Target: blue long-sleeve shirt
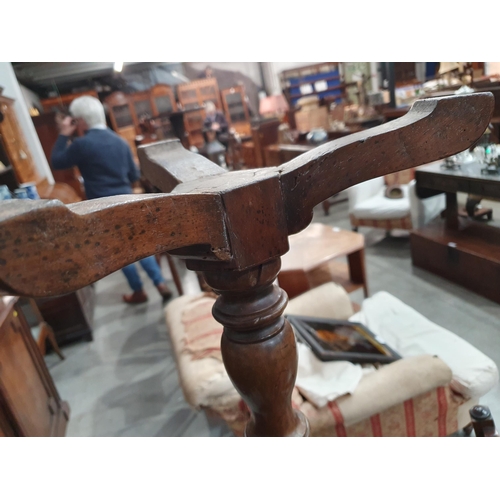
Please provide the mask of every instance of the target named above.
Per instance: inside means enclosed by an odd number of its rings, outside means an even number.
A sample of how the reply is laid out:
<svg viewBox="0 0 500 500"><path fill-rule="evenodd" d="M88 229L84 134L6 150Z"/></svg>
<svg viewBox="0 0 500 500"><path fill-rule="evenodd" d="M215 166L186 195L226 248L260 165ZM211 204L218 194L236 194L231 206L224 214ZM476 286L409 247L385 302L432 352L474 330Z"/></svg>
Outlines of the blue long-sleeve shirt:
<svg viewBox="0 0 500 500"><path fill-rule="evenodd" d="M70 168L76 165L79 169L84 181L85 192L88 199L132 193L132 183L139 179L139 172L133 159L129 144L107 127L106 129L89 129L84 136L77 138L68 146L68 136L59 135L52 151L51 159L53 169L58 170Z"/></svg>

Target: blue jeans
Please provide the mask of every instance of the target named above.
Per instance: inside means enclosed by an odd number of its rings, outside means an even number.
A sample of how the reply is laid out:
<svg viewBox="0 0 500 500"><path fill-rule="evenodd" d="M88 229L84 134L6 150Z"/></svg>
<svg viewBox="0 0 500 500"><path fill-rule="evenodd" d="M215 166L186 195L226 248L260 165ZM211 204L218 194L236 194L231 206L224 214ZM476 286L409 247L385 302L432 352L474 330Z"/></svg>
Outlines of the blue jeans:
<svg viewBox="0 0 500 500"><path fill-rule="evenodd" d="M139 261L139 263L146 272L155 285L156 286L166 281L162 275L161 270L154 256L151 256ZM135 263L133 263L123 268L122 270L125 275L128 282L133 291L138 291L142 289L143 285L137 269Z"/></svg>

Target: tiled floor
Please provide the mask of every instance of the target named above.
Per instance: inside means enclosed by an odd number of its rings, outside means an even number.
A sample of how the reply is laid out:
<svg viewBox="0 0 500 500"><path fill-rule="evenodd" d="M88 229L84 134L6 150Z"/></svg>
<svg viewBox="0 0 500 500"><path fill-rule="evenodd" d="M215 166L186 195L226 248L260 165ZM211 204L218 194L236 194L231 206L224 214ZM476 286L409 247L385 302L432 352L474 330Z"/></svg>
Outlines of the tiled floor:
<svg viewBox="0 0 500 500"><path fill-rule="evenodd" d="M97 283L94 341L89 343L79 343L62 348L67 359L60 361L52 354L45 358L61 396L70 403L71 413L67 436L208 436L231 435L225 427L209 424L203 414L191 410L185 402L178 382L176 369L166 328L159 296L148 280L144 278L151 301L140 306L129 306L121 303L121 294L126 291L126 280L119 271ZM500 306L465 289L424 271L412 268L408 237L385 237L385 232L380 230L360 229L366 238L366 259L370 295L383 289L396 296L433 321L459 335L489 356L500 366ZM318 206L313 220L350 229L347 213L347 204L343 202L332 207L330 216L325 217ZM498 386L482 400L500 420L500 388ZM187 292L198 290L197 282L192 273L184 271L183 278ZM353 301L362 302L362 290L352 293ZM164 261L164 275L169 276L168 268Z"/></svg>

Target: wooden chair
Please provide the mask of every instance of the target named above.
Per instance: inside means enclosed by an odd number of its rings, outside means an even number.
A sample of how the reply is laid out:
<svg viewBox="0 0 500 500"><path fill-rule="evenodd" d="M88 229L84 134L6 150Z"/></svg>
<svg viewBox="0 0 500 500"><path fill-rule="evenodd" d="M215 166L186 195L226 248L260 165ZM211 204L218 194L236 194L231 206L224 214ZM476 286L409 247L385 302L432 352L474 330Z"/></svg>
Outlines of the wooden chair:
<svg viewBox="0 0 500 500"><path fill-rule="evenodd" d="M465 150L478 140L488 125L494 104L493 96L487 92L426 100L416 102L408 114L397 121L325 144L278 167L228 172L200 156L185 150L177 140L142 146L138 151L144 175L165 194L125 195L86 201L68 207L56 201L32 201L14 200L3 202L0 218L0 289L13 295L37 297L64 294L92 283L146 256L164 252L184 258L189 269L202 272L207 284L218 293L212 316L225 327L221 343L222 358L229 377L252 413L246 432L247 436L308 436L308 423L303 414L292 408L291 397L297 370L297 352L292 328L282 315L287 303L287 295L274 283L280 268L280 257L288 251L288 236L297 233L309 225L314 207L334 194L366 180L431 162Z"/></svg>

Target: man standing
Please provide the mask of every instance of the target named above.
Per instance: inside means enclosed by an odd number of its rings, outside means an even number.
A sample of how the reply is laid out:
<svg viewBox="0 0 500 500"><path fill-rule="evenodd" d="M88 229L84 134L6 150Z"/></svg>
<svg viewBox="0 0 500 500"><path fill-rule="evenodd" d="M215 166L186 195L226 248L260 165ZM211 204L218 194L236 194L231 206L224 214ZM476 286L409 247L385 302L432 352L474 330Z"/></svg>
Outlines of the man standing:
<svg viewBox="0 0 500 500"><path fill-rule="evenodd" d="M82 96L72 102L69 109L71 116L65 117L59 124L60 133L52 152L52 166L56 171L78 166L84 181L86 196L90 199L133 193L132 184L139 179L139 172L134 162L130 148L126 142L114 132L107 128L104 108L99 100L90 96ZM131 304L143 303L148 300L135 264L130 264L122 270L134 293L122 296L124 301ZM167 286L155 257L152 256L138 261L155 285L165 302L173 295ZM74 140L70 139L77 127L85 131L85 135Z"/></svg>

